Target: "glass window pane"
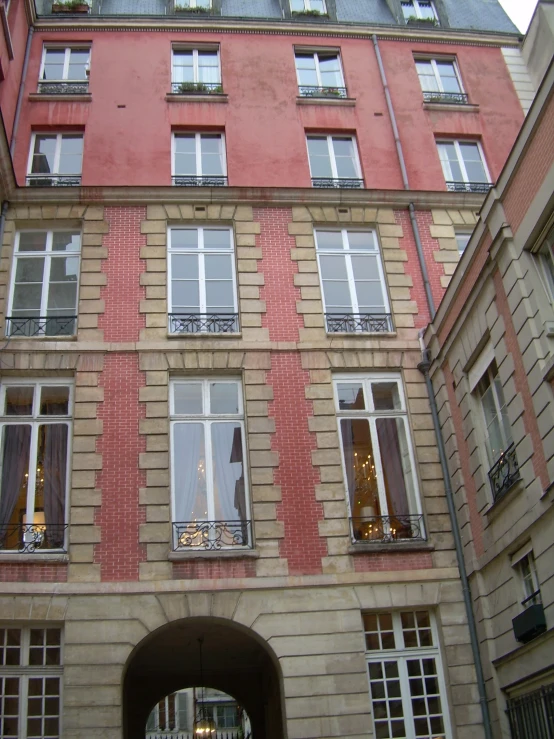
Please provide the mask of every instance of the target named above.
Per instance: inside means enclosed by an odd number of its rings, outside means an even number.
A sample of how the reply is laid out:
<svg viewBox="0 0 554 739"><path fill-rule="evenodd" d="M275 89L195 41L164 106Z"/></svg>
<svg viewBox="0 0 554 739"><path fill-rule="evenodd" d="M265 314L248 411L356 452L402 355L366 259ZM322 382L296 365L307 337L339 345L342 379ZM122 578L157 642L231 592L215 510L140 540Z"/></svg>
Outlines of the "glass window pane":
<svg viewBox="0 0 554 739"><path fill-rule="evenodd" d="M206 292L206 312L209 313L213 312L218 313L223 311L228 312L233 312L234 306L234 294L232 281L207 281L205 286Z"/></svg>
<svg viewBox="0 0 554 739"><path fill-rule="evenodd" d="M220 382L210 383L210 414L237 414L239 411L238 385L236 383Z"/></svg>
<svg viewBox="0 0 554 739"><path fill-rule="evenodd" d="M81 50L73 49L70 53L70 58L67 78L70 80L86 80L87 76L86 71L89 59L89 50Z"/></svg>
<svg viewBox="0 0 554 739"><path fill-rule="evenodd" d="M36 135L31 168L31 173L41 173L46 174L54 171L54 164L56 145L56 135Z"/></svg>
<svg viewBox="0 0 554 739"><path fill-rule="evenodd" d="M198 280L199 276L199 272L198 257L193 254L171 254L171 265L172 279L175 280L183 279L194 280Z"/></svg>
<svg viewBox="0 0 554 739"><path fill-rule="evenodd" d="M47 232L43 232L20 232L19 235L18 252L32 251L46 251Z"/></svg>
<svg viewBox="0 0 554 739"><path fill-rule="evenodd" d="M343 241L341 231L328 231L316 230L317 249L321 250L334 249L343 250Z"/></svg>
<svg viewBox="0 0 554 739"><path fill-rule="evenodd" d="M396 410L400 410L402 406L397 382L372 382L371 384L374 407L376 411Z"/></svg>
<svg viewBox="0 0 554 739"><path fill-rule="evenodd" d="M437 69L439 74L444 92L451 93L457 93L461 92L460 86L458 80L453 62L448 62L436 61Z"/></svg>
<svg viewBox="0 0 554 739"><path fill-rule="evenodd" d="M188 280L172 280L171 287L171 308L173 312L194 313L200 312L199 284L198 281Z"/></svg>
<svg viewBox="0 0 554 739"><path fill-rule="evenodd" d="M318 86L318 80L316 70L316 64L314 54L296 54L296 66L298 74L298 78L300 86Z"/></svg>
<svg viewBox="0 0 554 739"><path fill-rule="evenodd" d="M308 148L311 173L312 177L332 177L332 170L327 141L326 137L308 137Z"/></svg>
<svg viewBox="0 0 554 739"><path fill-rule="evenodd" d="M57 257L51 259L50 274L50 283L57 282L69 282L76 283L78 278L79 262L78 257Z"/></svg>
<svg viewBox="0 0 554 739"><path fill-rule="evenodd" d="M204 257L205 278L209 280L221 279L232 280L232 259L231 255L215 255L209 254Z"/></svg>
<svg viewBox="0 0 554 739"><path fill-rule="evenodd" d="M337 383L337 393L340 410L365 410L365 405L363 387L361 383L354 382L356 383Z"/></svg>
<svg viewBox="0 0 554 739"><path fill-rule="evenodd" d="M352 313L352 301L349 283L346 281L339 281L323 280L323 290L326 312L332 312L334 311Z"/></svg>
<svg viewBox="0 0 554 739"><path fill-rule="evenodd" d="M377 248L375 240L375 236L373 232L368 232L348 231L348 242L350 250L357 250L362 249L376 251Z"/></svg>
<svg viewBox="0 0 554 739"><path fill-rule="evenodd" d="M357 178L358 174L355 162L354 146L353 139L333 138L332 141L338 177L353 178Z"/></svg>
<svg viewBox="0 0 554 739"><path fill-rule="evenodd" d="M339 255L335 256L322 255L320 258L320 263L321 275L323 280L330 279L343 280L347 280L346 262L345 257Z"/></svg>
<svg viewBox="0 0 554 739"><path fill-rule="evenodd" d="M185 175L193 175L197 174L196 148L195 134L186 135L181 135L175 136L175 173Z"/></svg>
<svg viewBox="0 0 554 739"><path fill-rule="evenodd" d="M43 386L41 389L40 406L39 413L46 416L55 415L69 415L69 387L59 386Z"/></svg>
<svg viewBox="0 0 554 739"><path fill-rule="evenodd" d="M220 135L201 135L201 142L202 175L223 175L223 170L222 145L222 140Z"/></svg>
<svg viewBox="0 0 554 739"><path fill-rule="evenodd" d="M71 252L80 251L80 246L81 238L79 233L54 232L53 235L52 246L52 250L57 252L62 251Z"/></svg>
<svg viewBox="0 0 554 739"><path fill-rule="evenodd" d="M399 517L390 521L392 535L397 538L412 538L412 533L409 520L401 517L410 514L415 508L415 494L412 468L405 427L404 418L380 418L375 421L383 470L385 489L389 516Z"/></svg>
<svg viewBox="0 0 554 739"><path fill-rule="evenodd" d="M174 412L177 414L201 414L203 410L202 387L202 383L187 382L189 383L177 383L173 386L174 402Z"/></svg>
<svg viewBox="0 0 554 739"><path fill-rule="evenodd" d="M212 441L214 504L215 519L222 521L243 521L247 519L246 510L243 455L242 450L242 430L240 425L236 423L213 423L211 427ZM223 534L224 543L231 544L243 544L248 542L247 531L233 527L230 531ZM225 541L226 535L231 537L231 541Z"/></svg>
<svg viewBox="0 0 554 739"><path fill-rule="evenodd" d="M446 181L461 182L464 180L459 162L458 161L456 149L453 143L443 143L438 143L438 149L444 175Z"/></svg>
<svg viewBox="0 0 554 739"><path fill-rule="evenodd" d="M45 53L44 69L42 79L45 80L63 80L63 72L65 56L65 49L48 49Z"/></svg>
<svg viewBox="0 0 554 739"><path fill-rule="evenodd" d="M198 248L198 229L195 228L191 229L185 229L173 228L170 233L171 235L171 249L194 249Z"/></svg>
<svg viewBox="0 0 554 739"><path fill-rule="evenodd" d="M175 522L191 522L208 520L208 508L206 478L206 465L204 435L204 428L203 424L177 423L173 429L173 454L174 474ZM199 536L191 545L202 545L202 533L195 527L181 531L179 537L183 546L190 535ZM186 385L177 385L175 389L176 394L178 389Z"/></svg>
<svg viewBox="0 0 554 739"><path fill-rule="evenodd" d="M24 386L6 386L5 415L32 415L32 410L34 391L33 386L26 387Z"/></svg>
<svg viewBox="0 0 554 739"><path fill-rule="evenodd" d="M224 249L228 250L232 248L231 237L231 233L229 229L204 229L204 248L209 249Z"/></svg>
<svg viewBox="0 0 554 739"><path fill-rule="evenodd" d="M77 136L63 135L61 142L61 148L58 172L61 174L80 174L82 170L83 136Z"/></svg>
<svg viewBox="0 0 554 739"><path fill-rule="evenodd" d="M362 281L356 280L355 285L359 311L361 313L385 313L385 305L382 287L380 281Z"/></svg>
<svg viewBox="0 0 554 739"><path fill-rule="evenodd" d="M477 143L460 142L460 148L461 153L465 166L469 182L486 182L488 181Z"/></svg>

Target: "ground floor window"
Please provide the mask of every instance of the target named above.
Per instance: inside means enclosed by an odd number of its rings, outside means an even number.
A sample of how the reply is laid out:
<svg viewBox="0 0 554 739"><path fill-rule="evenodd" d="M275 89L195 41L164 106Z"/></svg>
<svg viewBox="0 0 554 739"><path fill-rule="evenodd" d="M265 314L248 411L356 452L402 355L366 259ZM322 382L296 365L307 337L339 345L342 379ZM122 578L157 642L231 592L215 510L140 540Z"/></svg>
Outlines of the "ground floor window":
<svg viewBox="0 0 554 739"><path fill-rule="evenodd" d="M508 700L507 707L511 730L512 739L551 739L554 735L554 684L550 684L532 692L527 693L516 698Z"/></svg>

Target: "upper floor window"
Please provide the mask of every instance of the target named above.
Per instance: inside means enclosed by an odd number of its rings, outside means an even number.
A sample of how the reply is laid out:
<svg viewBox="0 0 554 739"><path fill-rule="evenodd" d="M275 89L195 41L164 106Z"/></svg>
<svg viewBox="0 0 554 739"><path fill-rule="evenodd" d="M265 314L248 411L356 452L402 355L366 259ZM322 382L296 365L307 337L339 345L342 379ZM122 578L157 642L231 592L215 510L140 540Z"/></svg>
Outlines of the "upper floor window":
<svg viewBox="0 0 554 739"><path fill-rule="evenodd" d="M246 454L244 438L244 414L240 381L223 379L174 380L171 385L170 404L172 452L173 528L173 545L175 550L219 550L223 548L252 547L252 538L247 479L245 466Z"/></svg>
<svg viewBox="0 0 554 739"><path fill-rule="evenodd" d="M554 225L550 230L546 238L542 244L539 251L539 257L542 268L542 272L550 300L554 303Z"/></svg>
<svg viewBox="0 0 554 739"><path fill-rule="evenodd" d="M352 136L329 135L307 135L307 143L312 183L312 187L359 188L363 188L364 184L361 174L361 169L355 140Z"/></svg>
<svg viewBox="0 0 554 739"><path fill-rule="evenodd" d="M30 155L28 165L27 186L73 186L80 185L81 180L83 149L83 134L43 134L36 133L32 135Z"/></svg>
<svg viewBox="0 0 554 739"><path fill-rule="evenodd" d="M326 14L327 12L325 0L291 0L291 9L292 13L311 13L315 15L320 14Z"/></svg>
<svg viewBox="0 0 554 739"><path fill-rule="evenodd" d="M173 138L173 184L180 186L222 186L227 185L225 146L223 133L174 133Z"/></svg>
<svg viewBox="0 0 554 739"><path fill-rule="evenodd" d="M327 332L385 332L392 331L392 321L383 267L375 231L333 230L318 229L315 233L318 258L327 328Z"/></svg>
<svg viewBox="0 0 554 739"><path fill-rule="evenodd" d="M458 140L450 141L437 141L437 146L446 184L448 190L456 192L478 192L487 193L492 185L480 144L476 141Z"/></svg>
<svg viewBox="0 0 554 739"><path fill-rule="evenodd" d="M490 468L489 475L494 500L502 496L520 477L518 464L502 385L494 358L487 366L478 383L475 390L481 410L486 451ZM483 351L485 356L492 348Z"/></svg>
<svg viewBox="0 0 554 739"><path fill-rule="evenodd" d="M351 518L353 541L373 541L390 542L407 539L424 539L423 518L420 507L415 462L412 448L403 386L399 375L374 373L366 376L346 375L335 378L334 386L343 464Z"/></svg>
<svg viewBox="0 0 554 739"><path fill-rule="evenodd" d="M456 103L465 105L468 101L468 97L463 91L460 76L455 61L440 59L416 59L416 66L425 102Z"/></svg>
<svg viewBox="0 0 554 739"><path fill-rule="evenodd" d="M438 17L434 6L432 0L402 0L401 3L404 19L408 22L413 21L419 21L428 22L433 25L438 25Z"/></svg>
<svg viewBox="0 0 554 739"><path fill-rule="evenodd" d="M438 636L434 617L427 610L371 613L363 614L366 645L366 654L373 711L374 736L386 738L393 737L446 739L451 736L447 708L445 684L438 645Z"/></svg>
<svg viewBox="0 0 554 739"><path fill-rule="evenodd" d="M0 392L0 422L2 437L0 492L0 549L26 553L48 550L63 550L66 530L66 499L68 487L68 450L72 401L72 387L66 382L50 378L34 382L5 381Z"/></svg>
<svg viewBox="0 0 554 739"><path fill-rule="evenodd" d="M75 334L76 328L81 237L78 231L21 231L16 234L14 256L7 317L6 336L19 337L69 336Z"/></svg>
<svg viewBox="0 0 554 739"><path fill-rule="evenodd" d="M62 634L59 628L35 628L31 627L19 628L7 626L0 629L0 700L1 736L7 739L34 739L41 737L48 739L61 739L61 694L63 674L62 669Z"/></svg>
<svg viewBox="0 0 554 739"><path fill-rule="evenodd" d="M174 227L169 229L168 239L169 257L168 264L170 291L169 296L169 329L171 333L233 333L239 331L233 241L231 228L199 227Z"/></svg>
<svg viewBox="0 0 554 739"><path fill-rule="evenodd" d="M472 231L468 231L455 228L455 236L457 244L459 255L463 254L472 235Z"/></svg>
<svg viewBox="0 0 554 739"><path fill-rule="evenodd" d="M529 550L525 555L518 559L515 565L521 584L521 590L523 597L521 604L525 607L542 602L540 588L540 583L538 577L533 551Z"/></svg>
<svg viewBox="0 0 554 739"><path fill-rule="evenodd" d="M61 94L86 94L88 90L88 78L90 54L90 48L60 47L44 47L43 52L38 88L38 93Z"/></svg>
<svg viewBox="0 0 554 739"><path fill-rule="evenodd" d="M201 10L209 10L211 7L211 0L175 0L175 11L184 10L198 9Z"/></svg>
<svg viewBox="0 0 554 739"><path fill-rule="evenodd" d="M295 58L300 97L327 97L344 98L348 96L344 83L339 54L333 51L306 52L296 51Z"/></svg>
<svg viewBox="0 0 554 739"><path fill-rule="evenodd" d="M222 91L219 53L218 49L184 49L174 48L172 52L172 92L179 94L202 93L221 93Z"/></svg>

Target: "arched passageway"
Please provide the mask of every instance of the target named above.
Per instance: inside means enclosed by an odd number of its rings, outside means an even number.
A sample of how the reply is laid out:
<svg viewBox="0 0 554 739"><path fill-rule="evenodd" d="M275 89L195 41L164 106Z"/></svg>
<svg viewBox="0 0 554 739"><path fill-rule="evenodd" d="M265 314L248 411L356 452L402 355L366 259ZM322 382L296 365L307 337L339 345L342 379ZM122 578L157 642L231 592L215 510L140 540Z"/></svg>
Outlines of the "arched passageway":
<svg viewBox="0 0 554 739"><path fill-rule="evenodd" d="M282 682L278 662L270 648L253 632L228 620L209 618L190 618L177 621L158 629L147 637L135 648L128 661L124 675L123 694L123 713L124 739L144 739L146 721L153 706L166 695L181 689L202 684L199 655L199 638L203 639L203 683L233 696L247 712L251 721L253 739L285 739L283 712Z"/></svg>

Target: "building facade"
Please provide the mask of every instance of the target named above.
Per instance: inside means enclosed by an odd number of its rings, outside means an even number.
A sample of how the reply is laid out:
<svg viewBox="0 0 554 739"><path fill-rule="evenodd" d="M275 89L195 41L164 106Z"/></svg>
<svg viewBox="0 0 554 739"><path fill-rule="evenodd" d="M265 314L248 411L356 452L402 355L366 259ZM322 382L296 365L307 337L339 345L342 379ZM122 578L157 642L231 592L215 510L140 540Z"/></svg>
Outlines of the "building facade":
<svg viewBox="0 0 554 739"><path fill-rule="evenodd" d="M12 0L0 7L2 240L0 268L2 463L0 495L0 672L4 737L143 739L150 711L166 696L203 683L233 696L249 714L254 738L392 737L476 739L484 734L470 637L426 386L420 370L419 331L427 325L454 271L490 186L498 177L523 122L528 81L521 76L521 39L496 2L345 0L134 2L53 3Z"/></svg>

